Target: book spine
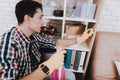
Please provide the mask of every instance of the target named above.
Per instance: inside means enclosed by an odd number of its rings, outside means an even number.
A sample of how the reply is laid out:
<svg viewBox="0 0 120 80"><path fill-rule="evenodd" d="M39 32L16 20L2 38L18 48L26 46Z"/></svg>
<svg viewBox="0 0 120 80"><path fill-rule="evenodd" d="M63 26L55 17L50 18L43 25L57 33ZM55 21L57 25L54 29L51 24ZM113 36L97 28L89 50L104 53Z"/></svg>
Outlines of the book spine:
<svg viewBox="0 0 120 80"><path fill-rule="evenodd" d="M76 51L75 59L73 68L74 70L78 70L79 69L79 65L81 56L81 51Z"/></svg>
<svg viewBox="0 0 120 80"><path fill-rule="evenodd" d="M94 17L95 12L96 8L96 5L95 4L91 4L90 7L89 11L88 18L93 19Z"/></svg>
<svg viewBox="0 0 120 80"><path fill-rule="evenodd" d="M84 4L82 4L80 17L82 18L86 18L87 16L87 12L88 6L85 2Z"/></svg>
<svg viewBox="0 0 120 80"><path fill-rule="evenodd" d="M74 17L80 17L81 11L81 4L78 3L76 6L76 8L74 12Z"/></svg>
<svg viewBox="0 0 120 80"><path fill-rule="evenodd" d="M72 52L71 59L71 63L70 68L73 69L74 63L76 52L76 50L73 50Z"/></svg>
<svg viewBox="0 0 120 80"><path fill-rule="evenodd" d="M64 65L66 69L69 69L70 68L71 60L72 50L68 49L67 48L67 52L65 57L65 61Z"/></svg>
<svg viewBox="0 0 120 80"><path fill-rule="evenodd" d="M81 57L79 67L80 70L83 69L85 60L86 54L86 52L84 51L81 52Z"/></svg>

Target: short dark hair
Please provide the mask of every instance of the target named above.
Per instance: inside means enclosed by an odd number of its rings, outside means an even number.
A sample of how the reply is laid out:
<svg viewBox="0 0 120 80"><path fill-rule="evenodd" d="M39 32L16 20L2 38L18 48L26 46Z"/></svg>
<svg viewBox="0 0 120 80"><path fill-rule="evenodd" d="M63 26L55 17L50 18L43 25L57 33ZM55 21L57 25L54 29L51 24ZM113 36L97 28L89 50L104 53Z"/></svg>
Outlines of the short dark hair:
<svg viewBox="0 0 120 80"><path fill-rule="evenodd" d="M35 1L31 0L23 0L19 2L18 2L15 8L15 13L17 18L18 24L19 24L23 23L24 19L25 14L26 15L30 15L28 16L33 17L36 12L36 9L39 8L40 8L42 12L42 4L39 3Z"/></svg>

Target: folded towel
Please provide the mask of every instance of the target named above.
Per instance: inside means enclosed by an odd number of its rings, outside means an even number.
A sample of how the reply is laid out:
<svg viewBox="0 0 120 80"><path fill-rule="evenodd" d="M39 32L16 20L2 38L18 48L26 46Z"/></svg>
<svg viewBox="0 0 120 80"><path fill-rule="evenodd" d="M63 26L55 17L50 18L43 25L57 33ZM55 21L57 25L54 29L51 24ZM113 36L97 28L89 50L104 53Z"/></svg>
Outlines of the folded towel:
<svg viewBox="0 0 120 80"><path fill-rule="evenodd" d="M65 80L65 71L64 67L60 67L59 69L55 69L53 72L53 73L50 74L50 80Z"/></svg>

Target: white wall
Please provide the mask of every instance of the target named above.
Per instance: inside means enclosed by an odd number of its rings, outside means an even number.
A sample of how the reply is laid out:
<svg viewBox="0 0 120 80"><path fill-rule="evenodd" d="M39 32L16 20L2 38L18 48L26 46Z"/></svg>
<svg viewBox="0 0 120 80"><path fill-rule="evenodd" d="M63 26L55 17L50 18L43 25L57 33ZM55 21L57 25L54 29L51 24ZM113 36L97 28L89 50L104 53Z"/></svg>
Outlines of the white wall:
<svg viewBox="0 0 120 80"><path fill-rule="evenodd" d="M6 31L11 27L15 26L17 23L17 21L15 15L15 7L16 3L20 0L0 0L0 35L4 33Z"/></svg>
<svg viewBox="0 0 120 80"><path fill-rule="evenodd" d="M101 6L101 10L100 12L99 10L100 14L99 20L97 28L98 31L113 32L120 32L120 7L119 3L120 5L120 0L99 0L104 2L100 2L102 3Z"/></svg>

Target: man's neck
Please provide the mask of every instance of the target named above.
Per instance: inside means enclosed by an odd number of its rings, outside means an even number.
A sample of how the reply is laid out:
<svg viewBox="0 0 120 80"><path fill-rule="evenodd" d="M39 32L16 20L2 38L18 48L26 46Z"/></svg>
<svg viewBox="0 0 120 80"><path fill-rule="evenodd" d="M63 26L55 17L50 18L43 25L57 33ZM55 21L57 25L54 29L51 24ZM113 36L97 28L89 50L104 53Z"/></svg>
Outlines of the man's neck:
<svg viewBox="0 0 120 80"><path fill-rule="evenodd" d="M29 28L25 25L21 24L22 25L18 25L17 28L18 28L29 38L33 32L31 32Z"/></svg>

